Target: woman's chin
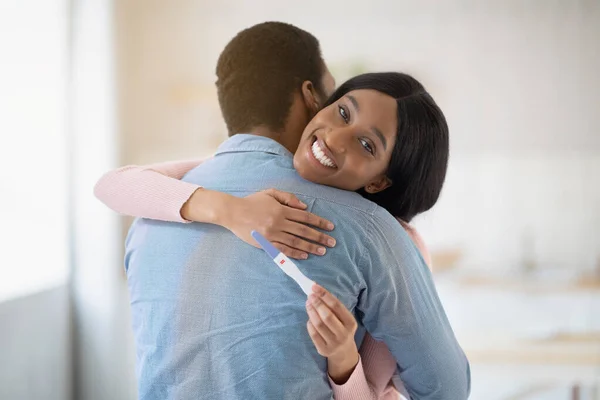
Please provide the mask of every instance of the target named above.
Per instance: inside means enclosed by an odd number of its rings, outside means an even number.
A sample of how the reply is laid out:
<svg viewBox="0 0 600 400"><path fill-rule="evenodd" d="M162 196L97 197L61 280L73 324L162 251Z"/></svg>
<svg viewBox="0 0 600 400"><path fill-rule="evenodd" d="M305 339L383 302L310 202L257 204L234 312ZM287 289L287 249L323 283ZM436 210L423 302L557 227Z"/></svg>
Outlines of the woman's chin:
<svg viewBox="0 0 600 400"><path fill-rule="evenodd" d="M306 166L301 166L296 168L297 171L300 176L304 179L311 182L321 184L321 180L319 176L312 170L310 168L306 168Z"/></svg>
<svg viewBox="0 0 600 400"><path fill-rule="evenodd" d="M311 182L321 184L326 184L323 179L324 177L320 174L308 163L304 160L297 160L297 158L294 158L294 167L299 175L304 179Z"/></svg>
<svg viewBox="0 0 600 400"><path fill-rule="evenodd" d="M293 162L294 167L300 176L307 180L317 183L319 183L314 180L319 178L319 175L312 164L309 159L308 151L299 148L294 157Z"/></svg>
<svg viewBox="0 0 600 400"><path fill-rule="evenodd" d="M293 166L294 168L298 173L301 176L305 179L306 179L304 175L305 175L305 167L298 154L297 152L293 159Z"/></svg>

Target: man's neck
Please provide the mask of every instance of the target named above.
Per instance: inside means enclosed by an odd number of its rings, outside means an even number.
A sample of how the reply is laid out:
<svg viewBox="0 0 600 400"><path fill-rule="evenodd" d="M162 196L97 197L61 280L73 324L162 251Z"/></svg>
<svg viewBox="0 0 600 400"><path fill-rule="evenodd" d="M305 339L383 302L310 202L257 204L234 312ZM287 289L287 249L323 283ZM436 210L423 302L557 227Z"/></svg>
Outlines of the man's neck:
<svg viewBox="0 0 600 400"><path fill-rule="evenodd" d="M262 127L256 127L252 129L248 133L259 136L264 137L270 138L278 142L283 145L283 143L281 143L281 138L283 137L282 133L278 132L276 132L266 127L260 126Z"/></svg>
<svg viewBox="0 0 600 400"><path fill-rule="evenodd" d="M263 126L259 126L252 129L248 133L258 136L265 137L269 138L277 142L283 146L288 150L293 153L297 147L297 143L293 144L288 143L285 139L290 137L290 135L286 134L285 130L281 132L276 132L268 128Z"/></svg>

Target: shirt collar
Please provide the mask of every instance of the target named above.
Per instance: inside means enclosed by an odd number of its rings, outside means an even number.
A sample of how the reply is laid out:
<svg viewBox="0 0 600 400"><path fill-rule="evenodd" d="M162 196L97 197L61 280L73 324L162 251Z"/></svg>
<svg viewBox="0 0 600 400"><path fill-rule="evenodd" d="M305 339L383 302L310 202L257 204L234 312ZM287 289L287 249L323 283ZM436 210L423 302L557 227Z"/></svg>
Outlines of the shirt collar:
<svg viewBox="0 0 600 400"><path fill-rule="evenodd" d="M274 140L270 138L249 134L235 134L219 146L215 154L216 155L227 153L240 152L260 152L269 153L282 156L289 158L293 158L293 154L280 144Z"/></svg>

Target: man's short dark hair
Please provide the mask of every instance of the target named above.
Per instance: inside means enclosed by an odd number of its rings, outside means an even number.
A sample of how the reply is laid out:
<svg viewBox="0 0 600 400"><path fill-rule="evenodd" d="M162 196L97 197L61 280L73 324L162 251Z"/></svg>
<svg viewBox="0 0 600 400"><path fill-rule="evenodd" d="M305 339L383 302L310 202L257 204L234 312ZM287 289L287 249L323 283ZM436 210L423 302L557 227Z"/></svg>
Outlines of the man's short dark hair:
<svg viewBox="0 0 600 400"><path fill-rule="evenodd" d="M228 43L218 60L216 71L218 96L220 107L230 135L247 132L259 126L263 126L275 131L280 131L284 128L292 103L294 91L299 90L303 81L311 81L319 94L323 94L321 78L324 71L324 65L318 40L311 34L290 24L278 22L266 22L251 27L240 32Z"/></svg>

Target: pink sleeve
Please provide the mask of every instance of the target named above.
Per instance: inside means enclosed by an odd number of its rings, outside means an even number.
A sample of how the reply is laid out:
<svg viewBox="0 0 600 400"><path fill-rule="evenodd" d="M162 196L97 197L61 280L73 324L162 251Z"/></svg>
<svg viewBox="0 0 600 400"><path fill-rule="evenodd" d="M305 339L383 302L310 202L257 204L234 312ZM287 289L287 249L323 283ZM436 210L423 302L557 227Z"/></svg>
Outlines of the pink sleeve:
<svg viewBox="0 0 600 400"><path fill-rule="evenodd" d="M180 212L181 208L190 197L200 186L186 182L180 180L186 173L200 164L202 160L168 162L144 166L126 166L109 172L102 176L96 184L94 190L95 196L107 206L118 213L137 217L176 222L189 222L182 218Z"/></svg>
<svg viewBox="0 0 600 400"><path fill-rule="evenodd" d="M347 382L339 386L329 379L336 400L387 400L398 399L399 394L391 382L391 379L396 370L396 361L385 344L375 340L367 333L359 351L360 357L359 362Z"/></svg>

